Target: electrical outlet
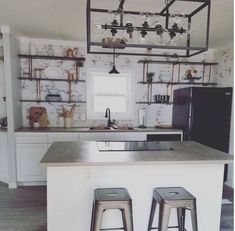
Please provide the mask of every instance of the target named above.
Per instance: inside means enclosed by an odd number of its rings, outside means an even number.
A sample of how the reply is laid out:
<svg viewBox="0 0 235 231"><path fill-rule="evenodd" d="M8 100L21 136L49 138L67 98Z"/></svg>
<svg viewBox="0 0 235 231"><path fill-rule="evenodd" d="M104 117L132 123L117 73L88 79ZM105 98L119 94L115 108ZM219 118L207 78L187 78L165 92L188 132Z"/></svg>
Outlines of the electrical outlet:
<svg viewBox="0 0 235 231"><path fill-rule="evenodd" d="M84 114L82 114L81 118L83 121L86 120L86 115Z"/></svg>

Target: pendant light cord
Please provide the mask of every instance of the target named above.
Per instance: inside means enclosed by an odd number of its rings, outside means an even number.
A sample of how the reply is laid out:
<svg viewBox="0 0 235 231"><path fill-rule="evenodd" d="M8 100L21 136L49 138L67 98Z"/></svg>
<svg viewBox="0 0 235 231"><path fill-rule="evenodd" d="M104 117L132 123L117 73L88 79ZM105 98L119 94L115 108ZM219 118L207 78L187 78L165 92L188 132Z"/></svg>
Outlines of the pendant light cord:
<svg viewBox="0 0 235 231"><path fill-rule="evenodd" d="M113 64L115 67L115 48L112 50L114 50L113 57Z"/></svg>

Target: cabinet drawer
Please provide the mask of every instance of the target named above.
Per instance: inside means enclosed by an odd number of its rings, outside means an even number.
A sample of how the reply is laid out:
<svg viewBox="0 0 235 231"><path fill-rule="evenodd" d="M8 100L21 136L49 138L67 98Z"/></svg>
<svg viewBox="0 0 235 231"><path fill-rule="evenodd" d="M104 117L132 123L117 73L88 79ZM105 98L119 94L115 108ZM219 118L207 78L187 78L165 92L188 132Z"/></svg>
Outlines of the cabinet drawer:
<svg viewBox="0 0 235 231"><path fill-rule="evenodd" d="M78 141L79 139L79 135L77 134L65 133L61 133L59 134L48 134L48 143L50 144L54 142L67 141Z"/></svg>
<svg viewBox="0 0 235 231"><path fill-rule="evenodd" d="M47 135L40 135L36 134L38 135L33 134L21 135L17 135L16 133L16 143L19 144L47 144Z"/></svg>

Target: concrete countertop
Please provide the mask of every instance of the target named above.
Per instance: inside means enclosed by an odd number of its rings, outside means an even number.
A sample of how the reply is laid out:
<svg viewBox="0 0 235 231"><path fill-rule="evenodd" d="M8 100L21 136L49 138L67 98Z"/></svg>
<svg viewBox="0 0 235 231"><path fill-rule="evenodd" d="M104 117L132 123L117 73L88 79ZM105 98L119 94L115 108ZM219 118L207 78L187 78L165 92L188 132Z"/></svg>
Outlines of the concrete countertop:
<svg viewBox="0 0 235 231"><path fill-rule="evenodd" d="M233 157L230 155L220 151L213 149L201 144L191 141L177 142L179 141L165 141L161 143L171 146L174 150L164 151L110 151L100 152L95 141L90 141L88 142L54 142L41 161L42 164L48 166L115 166L138 165L161 164L170 164L168 165L177 164L219 164L232 163Z"/></svg>
<svg viewBox="0 0 235 231"><path fill-rule="evenodd" d="M63 132L67 133L84 132L158 132L162 133L169 132L181 132L183 131L179 129L169 128L159 128L151 127L143 128L125 129L106 129L96 130L90 129L87 127L78 127L70 128L56 127L38 128L23 127L18 129L17 128L16 132L50 132Z"/></svg>
<svg viewBox="0 0 235 231"><path fill-rule="evenodd" d="M0 132L7 132L7 128L0 127Z"/></svg>

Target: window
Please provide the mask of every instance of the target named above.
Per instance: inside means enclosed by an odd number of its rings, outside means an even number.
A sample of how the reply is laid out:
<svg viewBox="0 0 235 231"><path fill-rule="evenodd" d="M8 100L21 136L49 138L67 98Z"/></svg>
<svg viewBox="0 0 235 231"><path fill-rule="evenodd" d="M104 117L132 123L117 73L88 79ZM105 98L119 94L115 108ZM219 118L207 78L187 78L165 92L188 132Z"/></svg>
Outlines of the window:
<svg viewBox="0 0 235 231"><path fill-rule="evenodd" d="M87 113L88 119L106 119L104 118L106 108L110 108L112 118L119 119L131 119L131 99L133 98L131 92L131 73L129 72L118 74L108 74L103 72L95 71L90 71L88 79L87 96Z"/></svg>

